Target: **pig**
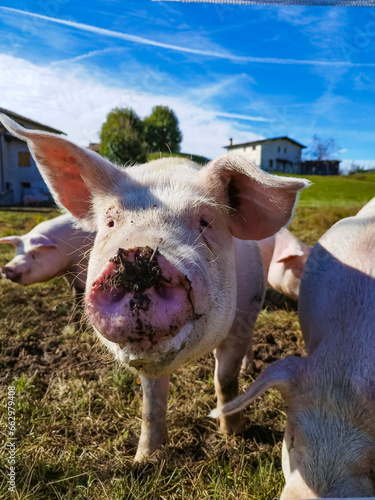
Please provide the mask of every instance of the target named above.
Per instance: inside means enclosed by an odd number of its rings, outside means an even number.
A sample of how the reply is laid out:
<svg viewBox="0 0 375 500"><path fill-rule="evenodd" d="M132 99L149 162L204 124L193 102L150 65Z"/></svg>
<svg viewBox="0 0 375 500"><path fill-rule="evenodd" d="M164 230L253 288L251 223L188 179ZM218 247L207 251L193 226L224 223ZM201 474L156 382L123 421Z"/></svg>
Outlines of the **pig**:
<svg viewBox="0 0 375 500"><path fill-rule="evenodd" d="M299 315L301 327L307 348L307 357L301 358L291 356L275 362L265 369L245 393L222 408L213 411L211 416L216 417L235 412L243 408L269 388L274 387L280 391L287 404L287 424L283 442L282 465L286 483L281 499L302 499L324 497L375 497L375 489L370 477L375 471L375 235L375 198L354 216L344 219L335 224L314 246L307 261L301 283L299 299Z"/></svg>
<svg viewBox="0 0 375 500"><path fill-rule="evenodd" d="M268 283L271 287L295 301L298 301L299 290L303 269L312 248L299 241L287 228L283 228L274 235L258 242ZM253 373L253 349L251 345L245 357L243 358L241 368L241 374L246 375Z"/></svg>
<svg viewBox="0 0 375 500"><path fill-rule="evenodd" d="M283 293L288 297L298 302L299 290L303 268L312 248L299 241L288 229L284 228L274 235L259 242L260 249L267 278L269 285L279 292Z"/></svg>
<svg viewBox="0 0 375 500"><path fill-rule="evenodd" d="M63 206L88 230L95 231L96 235L89 261L86 288L86 312L98 336L114 354L116 359L139 371L143 390L143 404L141 434L135 460L144 461L167 441L166 415L170 374L182 365L215 350L215 386L218 400L222 405L238 394L238 377L242 358L250 343L254 323L263 301L265 290L265 277L257 240L269 237L290 221L299 193L310 183L302 179L276 177L263 172L241 156L223 156L202 167L187 159L165 158L123 169L88 149L83 149L63 138L49 133L24 129L2 114L0 119L8 130L26 142L57 203ZM223 432L234 432L240 427L240 417L236 416L221 419L220 426Z"/></svg>
<svg viewBox="0 0 375 500"><path fill-rule="evenodd" d="M64 276L76 294L77 301L84 295L88 260L88 254L93 242L94 234L75 227L75 221L71 215L65 214L52 219L45 221L37 225L27 234L20 236L14 235L0 238L0 243L6 243L14 245L16 249L16 256L7 264L1 270L3 277L22 285L28 285L47 281L57 276Z"/></svg>

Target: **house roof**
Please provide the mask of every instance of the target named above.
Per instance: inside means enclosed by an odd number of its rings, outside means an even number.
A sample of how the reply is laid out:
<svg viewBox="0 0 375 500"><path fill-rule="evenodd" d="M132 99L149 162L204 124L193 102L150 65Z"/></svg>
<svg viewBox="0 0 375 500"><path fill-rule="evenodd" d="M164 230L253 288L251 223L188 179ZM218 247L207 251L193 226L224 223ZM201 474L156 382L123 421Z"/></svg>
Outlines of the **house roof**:
<svg viewBox="0 0 375 500"><path fill-rule="evenodd" d="M281 136L283 137L278 137L267 139L258 140L245 143L228 145L229 146L223 146L223 148L229 149L227 150L234 149L240 147L244 147L252 145L256 145L279 140L286 140L302 148L306 148L307 147L298 142L286 136Z"/></svg>
<svg viewBox="0 0 375 500"><path fill-rule="evenodd" d="M16 121L19 122L27 128L34 128L43 130L49 132L66 135L65 133L60 130L54 128L40 123L36 121L23 116L16 113L12 111L0 107L0 112L5 114ZM1 128L5 128L1 124L0 125Z"/></svg>
<svg viewBox="0 0 375 500"><path fill-rule="evenodd" d="M92 150L96 152L99 152L100 147L100 143L90 143L88 147L88 149Z"/></svg>

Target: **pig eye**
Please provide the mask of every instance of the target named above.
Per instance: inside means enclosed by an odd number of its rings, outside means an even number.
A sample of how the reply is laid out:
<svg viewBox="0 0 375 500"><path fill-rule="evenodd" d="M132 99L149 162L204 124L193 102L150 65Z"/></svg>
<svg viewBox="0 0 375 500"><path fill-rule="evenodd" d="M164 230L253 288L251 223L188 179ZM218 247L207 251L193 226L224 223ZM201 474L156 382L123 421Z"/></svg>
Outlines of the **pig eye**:
<svg viewBox="0 0 375 500"><path fill-rule="evenodd" d="M35 261L36 258L35 254L31 254L32 259L34 259Z"/></svg>
<svg viewBox="0 0 375 500"><path fill-rule="evenodd" d="M210 222L209 222L203 218L201 218L199 223L201 227L205 227L205 228L210 226Z"/></svg>
<svg viewBox="0 0 375 500"><path fill-rule="evenodd" d="M114 225L114 221L112 220L110 220L107 224L108 227L113 227Z"/></svg>

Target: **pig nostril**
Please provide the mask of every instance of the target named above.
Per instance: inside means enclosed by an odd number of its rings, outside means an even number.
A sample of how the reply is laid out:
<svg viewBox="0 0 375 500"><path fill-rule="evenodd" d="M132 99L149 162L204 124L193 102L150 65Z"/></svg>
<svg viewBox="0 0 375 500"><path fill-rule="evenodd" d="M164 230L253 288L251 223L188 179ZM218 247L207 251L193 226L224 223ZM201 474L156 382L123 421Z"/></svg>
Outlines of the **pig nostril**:
<svg viewBox="0 0 375 500"><path fill-rule="evenodd" d="M156 286L155 287L155 291L156 293L161 299L166 300L172 300L175 296L175 292L174 287L168 286L164 284L160 284Z"/></svg>
<svg viewBox="0 0 375 500"><path fill-rule="evenodd" d="M3 276L9 279L14 275L14 271L11 268L5 267L1 270Z"/></svg>

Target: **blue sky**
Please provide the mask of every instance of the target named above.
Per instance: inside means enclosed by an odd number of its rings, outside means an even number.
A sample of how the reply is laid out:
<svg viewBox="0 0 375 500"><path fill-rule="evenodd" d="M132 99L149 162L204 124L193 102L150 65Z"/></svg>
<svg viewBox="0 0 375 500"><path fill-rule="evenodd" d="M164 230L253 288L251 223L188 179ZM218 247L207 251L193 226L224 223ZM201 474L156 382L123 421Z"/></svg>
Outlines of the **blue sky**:
<svg viewBox="0 0 375 500"><path fill-rule="evenodd" d="M143 118L158 104L170 106L176 112L184 138L181 150L213 158L221 154L230 137L237 143L264 137L288 136L308 146L314 134L335 138L341 148L338 156L349 164L353 159L367 167L366 161L375 160L375 8L282 6L276 7L263 6L161 2L146 0L92 0L88 2L68 0L0 0L0 106L63 130L70 139L82 145L97 141L101 126L112 107L131 107Z"/></svg>

